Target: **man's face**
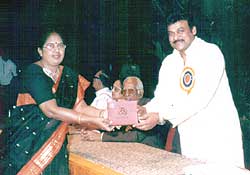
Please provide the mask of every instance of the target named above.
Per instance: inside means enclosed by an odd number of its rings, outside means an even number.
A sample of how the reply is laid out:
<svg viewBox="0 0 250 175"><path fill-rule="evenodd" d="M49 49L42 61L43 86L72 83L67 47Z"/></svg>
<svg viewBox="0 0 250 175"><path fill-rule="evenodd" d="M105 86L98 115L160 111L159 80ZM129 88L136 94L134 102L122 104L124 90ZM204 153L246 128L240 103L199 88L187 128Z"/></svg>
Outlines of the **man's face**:
<svg viewBox="0 0 250 175"><path fill-rule="evenodd" d="M140 98L138 94L138 89L135 87L137 87L137 83L136 79L130 78L126 80L125 80L123 84L123 95L126 100L129 100L138 101Z"/></svg>
<svg viewBox="0 0 250 175"><path fill-rule="evenodd" d="M181 52L184 52L190 45L194 39L196 34L196 27L193 27L191 30L190 28L187 21L185 20L180 20L173 24L170 24L168 27L168 33L170 45L175 49Z"/></svg>

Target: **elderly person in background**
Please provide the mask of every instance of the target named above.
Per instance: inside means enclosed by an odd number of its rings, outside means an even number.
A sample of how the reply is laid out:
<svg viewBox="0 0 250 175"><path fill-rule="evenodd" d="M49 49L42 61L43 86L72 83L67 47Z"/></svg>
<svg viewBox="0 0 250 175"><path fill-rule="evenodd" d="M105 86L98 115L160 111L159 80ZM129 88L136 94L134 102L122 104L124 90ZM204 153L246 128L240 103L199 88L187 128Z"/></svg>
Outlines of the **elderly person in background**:
<svg viewBox="0 0 250 175"><path fill-rule="evenodd" d="M1 163L4 175L17 174L52 175L56 174L65 175L69 175L68 161L67 138L68 124L76 124L94 129L100 129L109 131L112 130L107 119L105 119L106 112L86 105L83 99L85 90L89 86L89 82L82 76L77 73L70 68L61 64L64 58L66 46L60 34L54 30L50 30L41 36L39 45L37 49L41 59L27 66L22 75L20 92L17 101L17 107L12 110L8 120L9 125L3 131L6 137L6 145L3 163Z"/></svg>
<svg viewBox="0 0 250 175"><path fill-rule="evenodd" d="M102 133L94 131L85 131L82 135L82 139L85 140L93 141L114 142L136 142L145 144L158 148L164 149L167 135L169 127L169 125L164 125L160 126L160 125L148 131L143 131L136 129L131 126L122 126L121 128L111 132L102 132ZM133 76L130 76L125 79L123 83L123 87L122 91L123 99L128 100L133 100L137 101L139 105L144 105L151 99L143 98L143 96L144 90L142 81L137 77Z"/></svg>

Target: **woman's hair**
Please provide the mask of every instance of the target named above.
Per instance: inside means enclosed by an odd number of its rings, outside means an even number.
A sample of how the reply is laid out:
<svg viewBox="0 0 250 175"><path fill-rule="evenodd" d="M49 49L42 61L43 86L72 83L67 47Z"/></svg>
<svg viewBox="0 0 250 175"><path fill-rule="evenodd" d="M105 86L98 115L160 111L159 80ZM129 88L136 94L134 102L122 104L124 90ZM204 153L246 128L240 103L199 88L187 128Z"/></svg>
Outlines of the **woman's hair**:
<svg viewBox="0 0 250 175"><path fill-rule="evenodd" d="M38 47L42 48L50 35L54 33L58 34L61 38L63 40L62 34L56 30L54 29L45 29L47 30L42 30L40 33L39 38Z"/></svg>
<svg viewBox="0 0 250 175"><path fill-rule="evenodd" d="M102 71L102 72L99 76L99 78L104 86L107 87L109 87L110 88L111 86L111 82L110 78L107 73L103 70Z"/></svg>

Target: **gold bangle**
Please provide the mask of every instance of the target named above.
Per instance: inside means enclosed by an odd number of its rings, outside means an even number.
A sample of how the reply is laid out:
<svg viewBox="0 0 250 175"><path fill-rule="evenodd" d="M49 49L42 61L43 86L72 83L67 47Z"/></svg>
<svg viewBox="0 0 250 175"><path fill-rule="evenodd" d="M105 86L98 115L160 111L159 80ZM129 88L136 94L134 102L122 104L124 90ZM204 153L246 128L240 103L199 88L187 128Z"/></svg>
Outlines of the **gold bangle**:
<svg viewBox="0 0 250 175"><path fill-rule="evenodd" d="M79 114L78 119L78 123L80 126L81 122L81 118Z"/></svg>

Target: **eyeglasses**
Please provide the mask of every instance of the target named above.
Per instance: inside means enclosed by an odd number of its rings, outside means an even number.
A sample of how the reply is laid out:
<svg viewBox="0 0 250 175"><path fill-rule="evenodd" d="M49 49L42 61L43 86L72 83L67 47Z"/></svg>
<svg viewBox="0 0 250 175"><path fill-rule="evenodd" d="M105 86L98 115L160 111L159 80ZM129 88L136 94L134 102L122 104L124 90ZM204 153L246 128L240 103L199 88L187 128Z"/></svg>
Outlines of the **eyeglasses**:
<svg viewBox="0 0 250 175"><path fill-rule="evenodd" d="M48 43L46 44L45 44L43 48L45 48L49 50L53 50L57 48L57 49L62 50L64 50L66 47L67 46L63 43Z"/></svg>
<svg viewBox="0 0 250 175"><path fill-rule="evenodd" d="M137 91L139 90L131 88L129 89L123 89L122 92L123 96L136 96L137 95Z"/></svg>
<svg viewBox="0 0 250 175"><path fill-rule="evenodd" d="M112 91L117 92L118 93L122 91L123 90L119 87L115 86L113 86Z"/></svg>

